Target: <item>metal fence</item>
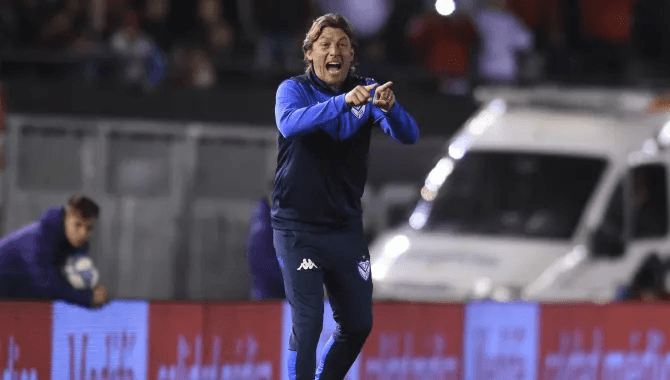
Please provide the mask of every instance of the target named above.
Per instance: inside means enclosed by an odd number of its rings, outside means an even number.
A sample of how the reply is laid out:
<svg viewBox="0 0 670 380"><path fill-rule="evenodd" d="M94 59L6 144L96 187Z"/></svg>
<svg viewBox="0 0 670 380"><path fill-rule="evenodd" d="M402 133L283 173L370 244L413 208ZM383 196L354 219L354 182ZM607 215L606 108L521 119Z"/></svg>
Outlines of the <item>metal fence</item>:
<svg viewBox="0 0 670 380"><path fill-rule="evenodd" d="M102 279L117 297L152 299L236 299L249 297L250 280L245 251L248 226L252 211L259 198L269 194L271 181L276 165L276 127L226 124L216 125L129 120L105 120L96 118L16 115L8 115L4 140L5 165L2 192L2 235L35 220L45 208L64 203L72 193L88 194L100 204L102 213L91 242L91 254L100 269ZM412 146L401 145L381 133L373 137L370 149L369 182L363 199L366 230L372 236L398 222L417 197L424 177L443 148L447 138L427 138Z"/></svg>
<svg viewBox="0 0 670 380"><path fill-rule="evenodd" d="M268 185L276 164L276 131L274 127L224 126L146 121L107 120L9 115L4 142L6 161L3 185L3 234L37 219L44 208L64 203L70 194L83 192L100 203L102 214L92 240L91 254L101 270L101 277L117 297L156 299L223 299L248 298L249 280L244 247L249 219L257 199L269 193Z"/></svg>

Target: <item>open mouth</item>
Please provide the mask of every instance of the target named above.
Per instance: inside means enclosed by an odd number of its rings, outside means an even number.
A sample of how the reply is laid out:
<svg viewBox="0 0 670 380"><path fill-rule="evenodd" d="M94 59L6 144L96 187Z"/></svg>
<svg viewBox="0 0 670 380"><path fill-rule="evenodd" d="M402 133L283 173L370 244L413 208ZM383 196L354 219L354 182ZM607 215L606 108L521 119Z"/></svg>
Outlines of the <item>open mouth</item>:
<svg viewBox="0 0 670 380"><path fill-rule="evenodd" d="M336 73L340 71L342 67L342 64L338 62L330 62L332 63L327 63L326 66L327 71L332 73Z"/></svg>

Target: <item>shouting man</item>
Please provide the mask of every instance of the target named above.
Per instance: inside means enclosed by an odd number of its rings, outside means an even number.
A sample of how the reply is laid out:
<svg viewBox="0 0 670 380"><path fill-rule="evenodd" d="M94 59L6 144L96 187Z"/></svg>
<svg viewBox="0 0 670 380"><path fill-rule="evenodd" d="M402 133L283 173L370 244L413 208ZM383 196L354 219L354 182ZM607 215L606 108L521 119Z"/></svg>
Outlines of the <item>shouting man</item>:
<svg viewBox="0 0 670 380"><path fill-rule="evenodd" d="M343 379L359 354L372 328L372 286L369 251L363 231L361 200L367 176L367 161L372 130L378 127L401 143L411 144L417 141L419 132L416 122L396 101L391 82L379 86L374 80L354 76L354 56L356 47L351 26L345 18L336 14L327 14L314 21L303 42L303 52L307 68L305 74L282 82L277 90L275 112L279 132L278 141L279 152L273 192L272 219L274 243L283 274L287 296L292 310L292 332L289 345L289 379ZM326 345L320 364L316 369L316 350L322 329L324 306L324 284L338 328Z"/></svg>

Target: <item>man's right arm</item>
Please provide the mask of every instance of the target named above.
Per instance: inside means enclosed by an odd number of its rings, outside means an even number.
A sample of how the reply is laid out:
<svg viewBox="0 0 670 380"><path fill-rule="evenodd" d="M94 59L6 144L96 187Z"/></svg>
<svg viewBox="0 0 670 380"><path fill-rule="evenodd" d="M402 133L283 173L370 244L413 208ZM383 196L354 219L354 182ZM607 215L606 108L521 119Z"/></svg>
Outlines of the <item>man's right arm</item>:
<svg viewBox="0 0 670 380"><path fill-rule="evenodd" d="M292 80L286 80L277 89L275 111L276 123L281 134L286 138L293 137L313 132L319 129L324 129L331 134L335 134L336 125L335 120L340 115L348 111L348 107L345 101L346 94L342 94L331 98L323 103L310 104L300 90L298 83ZM328 131L329 128L333 128L333 131Z"/></svg>

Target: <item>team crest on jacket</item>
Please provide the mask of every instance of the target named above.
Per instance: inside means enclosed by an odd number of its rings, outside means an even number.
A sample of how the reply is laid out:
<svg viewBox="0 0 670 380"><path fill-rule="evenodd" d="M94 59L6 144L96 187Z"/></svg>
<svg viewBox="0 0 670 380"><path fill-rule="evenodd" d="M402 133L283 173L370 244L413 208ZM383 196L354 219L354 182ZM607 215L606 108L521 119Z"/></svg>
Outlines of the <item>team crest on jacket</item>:
<svg viewBox="0 0 670 380"><path fill-rule="evenodd" d="M362 117L365 111L365 109L366 105L362 105L360 106L356 106L352 107L352 113L359 119Z"/></svg>
<svg viewBox="0 0 670 380"><path fill-rule="evenodd" d="M364 281L367 281L370 276L370 260L368 259L369 260L365 260L358 262L358 270L361 277Z"/></svg>

